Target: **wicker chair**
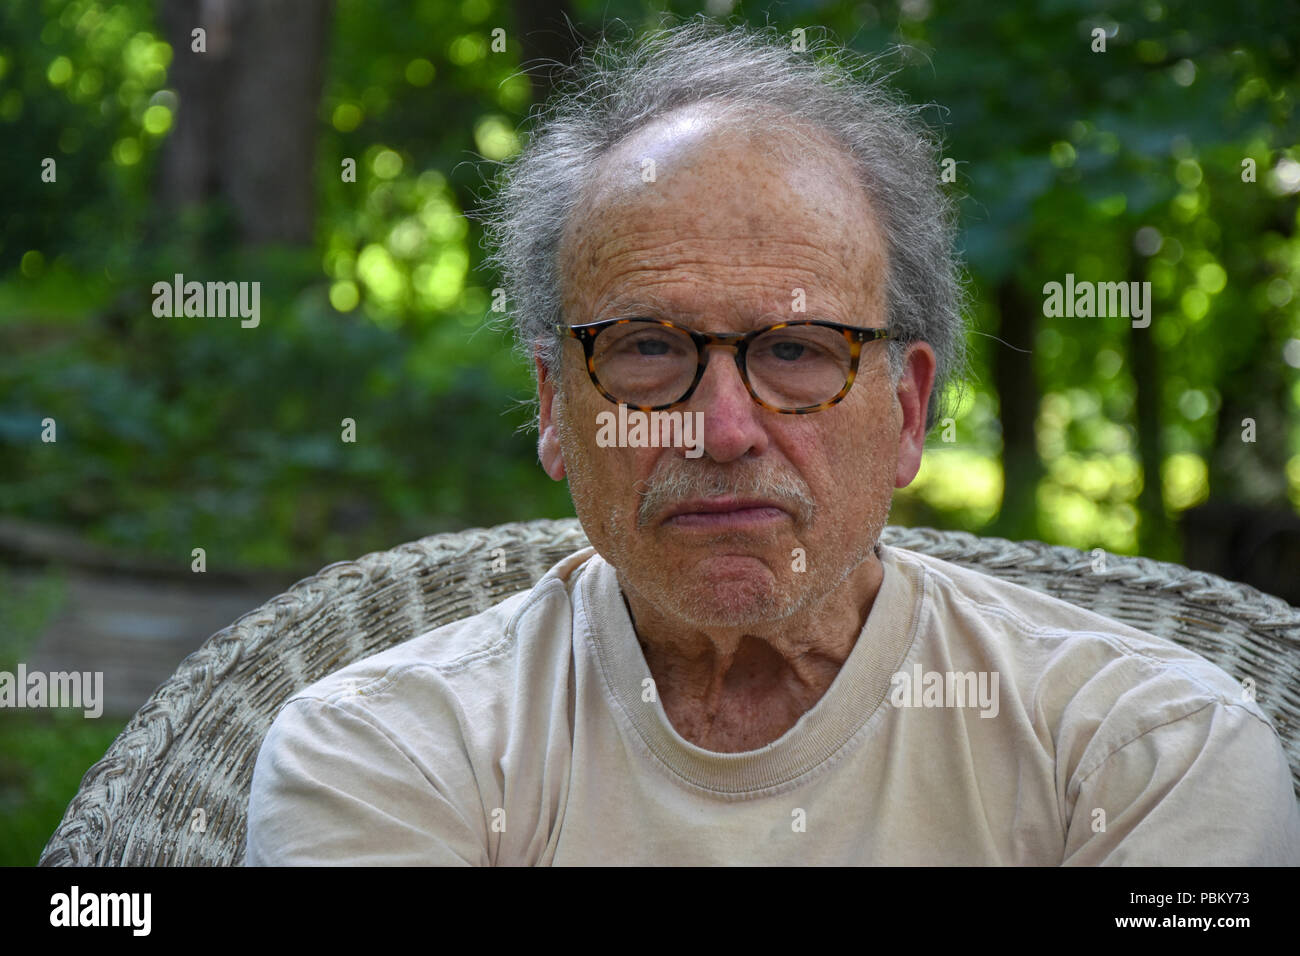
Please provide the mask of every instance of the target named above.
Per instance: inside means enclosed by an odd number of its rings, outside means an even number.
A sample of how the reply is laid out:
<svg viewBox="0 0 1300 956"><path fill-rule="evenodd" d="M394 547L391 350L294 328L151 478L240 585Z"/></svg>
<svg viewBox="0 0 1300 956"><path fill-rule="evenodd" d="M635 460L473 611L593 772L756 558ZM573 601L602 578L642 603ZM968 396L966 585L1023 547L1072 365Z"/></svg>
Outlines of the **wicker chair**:
<svg viewBox="0 0 1300 956"><path fill-rule="evenodd" d="M351 662L483 609L533 584L556 560L588 544L577 520L535 521L433 536L326 568L220 631L186 659L132 719L101 760L91 767L42 855L40 865L236 865L243 862L248 794L257 751L280 704L292 693ZM1169 564L1106 554L1103 569L1094 571L1091 555L1070 548L977 537L969 533L888 527L885 542L940 557L1051 594L1199 651L1238 679L1253 678L1258 700L1282 736L1298 792L1300 783L1300 610L1252 588Z"/></svg>

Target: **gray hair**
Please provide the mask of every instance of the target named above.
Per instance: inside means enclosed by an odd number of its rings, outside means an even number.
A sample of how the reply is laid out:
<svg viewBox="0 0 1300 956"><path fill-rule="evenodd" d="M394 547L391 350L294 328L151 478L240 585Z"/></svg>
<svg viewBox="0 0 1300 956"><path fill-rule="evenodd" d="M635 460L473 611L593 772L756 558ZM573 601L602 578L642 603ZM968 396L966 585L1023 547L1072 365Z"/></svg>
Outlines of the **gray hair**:
<svg viewBox="0 0 1300 956"><path fill-rule="evenodd" d="M887 326L894 334L888 350L892 378L898 380L907 343L924 340L935 352L937 364L926 429L951 413L957 403L947 386L961 383L967 371L961 266L954 252L955 202L941 189L938 164L939 144L920 120L918 107L907 105L880 81L863 57L825 39L807 41L807 49L796 53L790 37L769 28L731 27L705 19L657 29L639 40L621 44L604 39L580 57L556 86L554 95L535 115L535 128L525 148L500 169L495 190L480 210L489 252L484 265L499 272L519 348L531 362L535 348L556 384L563 341L553 327L564 320L558 259L563 232L579 195L601 157L651 120L684 106L705 101L735 109L740 122L762 123L761 113L784 116L828 133L850 159L879 219L887 250Z"/></svg>

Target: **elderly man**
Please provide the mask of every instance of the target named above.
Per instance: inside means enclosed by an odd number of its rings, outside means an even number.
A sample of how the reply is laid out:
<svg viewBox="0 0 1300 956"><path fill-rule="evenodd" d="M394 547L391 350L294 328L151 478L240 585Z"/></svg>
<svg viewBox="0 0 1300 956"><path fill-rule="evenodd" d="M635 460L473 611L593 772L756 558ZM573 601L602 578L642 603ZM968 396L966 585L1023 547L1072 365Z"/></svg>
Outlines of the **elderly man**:
<svg viewBox="0 0 1300 956"><path fill-rule="evenodd" d="M1276 864L1300 861L1300 822L1283 751L1266 717L1226 673L1176 645L1024 588L879 542L895 488L908 485L964 352L949 208L940 192L934 149L906 107L834 58L819 60L763 35L693 23L589 60L507 172L489 222L521 337L537 367L541 463L551 477L566 480L591 547L560 561L531 591L350 666L296 695L280 712L259 754L249 810L248 863L521 864ZM622 417L682 412L665 427L658 418L607 429L613 409ZM695 454L683 438L687 420L699 424Z"/></svg>

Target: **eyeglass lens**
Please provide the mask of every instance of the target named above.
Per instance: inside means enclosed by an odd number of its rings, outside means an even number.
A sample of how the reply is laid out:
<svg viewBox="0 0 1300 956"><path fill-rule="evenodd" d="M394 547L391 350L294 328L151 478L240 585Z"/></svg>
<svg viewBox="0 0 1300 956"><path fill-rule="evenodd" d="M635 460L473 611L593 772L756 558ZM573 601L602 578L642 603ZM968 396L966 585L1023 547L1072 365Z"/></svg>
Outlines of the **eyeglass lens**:
<svg viewBox="0 0 1300 956"><path fill-rule="evenodd" d="M765 332L750 343L744 362L751 387L761 400L777 408L800 408L830 400L844 388L852 362L850 343L840 331L826 327L795 325ZM608 328L594 340L594 371L602 387L622 403L646 406L666 405L681 398L695 377L699 359L695 341L683 330L648 323L630 322Z"/></svg>

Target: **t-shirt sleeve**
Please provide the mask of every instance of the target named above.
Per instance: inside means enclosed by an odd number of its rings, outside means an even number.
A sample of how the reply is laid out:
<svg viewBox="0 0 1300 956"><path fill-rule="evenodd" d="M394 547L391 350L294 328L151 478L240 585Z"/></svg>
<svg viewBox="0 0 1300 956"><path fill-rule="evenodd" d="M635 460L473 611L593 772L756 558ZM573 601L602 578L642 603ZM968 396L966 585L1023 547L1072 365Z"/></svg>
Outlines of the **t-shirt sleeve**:
<svg viewBox="0 0 1300 956"><path fill-rule="evenodd" d="M1080 767L1078 790L1067 832L1064 865L1149 865L1172 866L1300 865L1300 815L1285 754L1273 728L1246 707L1219 700L1181 718L1153 728L1114 750L1093 768Z"/></svg>
<svg viewBox="0 0 1300 956"><path fill-rule="evenodd" d="M261 747L254 770L248 810L245 865L487 865L486 826L480 809L467 805L462 768L422 768L371 715L316 698L297 698L281 709Z"/></svg>

